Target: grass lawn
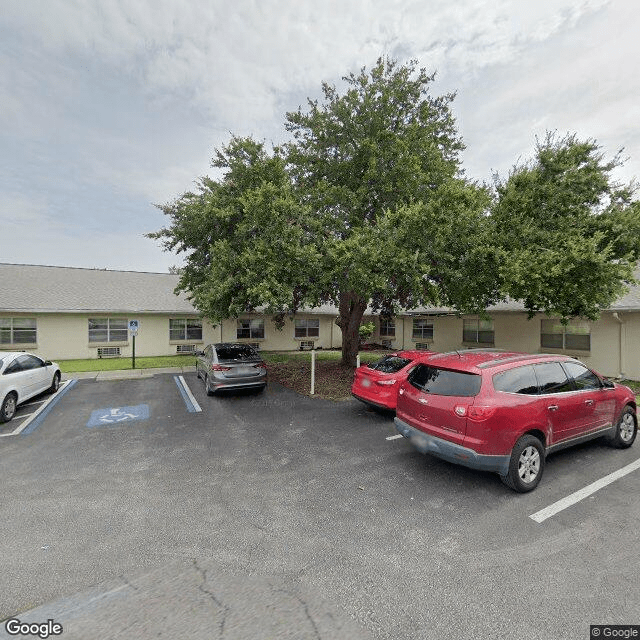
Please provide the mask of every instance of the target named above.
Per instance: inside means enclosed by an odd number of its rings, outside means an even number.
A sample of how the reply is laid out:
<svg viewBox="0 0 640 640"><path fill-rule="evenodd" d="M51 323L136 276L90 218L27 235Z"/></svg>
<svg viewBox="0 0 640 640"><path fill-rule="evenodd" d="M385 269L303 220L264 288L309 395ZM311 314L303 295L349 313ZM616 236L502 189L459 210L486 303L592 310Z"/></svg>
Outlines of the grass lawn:
<svg viewBox="0 0 640 640"><path fill-rule="evenodd" d="M95 371L132 370L132 360L129 356L125 358L109 358L68 360L58 361L61 371L65 373L76 372ZM135 363L137 369L168 367L195 366L195 356L191 355L176 356L136 357Z"/></svg>

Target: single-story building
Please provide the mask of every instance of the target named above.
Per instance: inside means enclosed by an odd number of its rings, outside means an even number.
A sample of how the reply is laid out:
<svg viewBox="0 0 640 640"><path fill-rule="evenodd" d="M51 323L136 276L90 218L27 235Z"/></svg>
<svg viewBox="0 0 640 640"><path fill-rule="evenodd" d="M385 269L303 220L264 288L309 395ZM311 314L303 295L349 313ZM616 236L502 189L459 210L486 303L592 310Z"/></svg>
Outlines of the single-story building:
<svg viewBox="0 0 640 640"><path fill-rule="evenodd" d="M192 352L211 342L236 341L251 343L264 350L296 350L300 348L340 348L341 332L336 323L337 309L330 305L301 311L279 331L269 317L258 313L248 313L237 319L228 319L215 326L202 319L184 295L174 295L178 275L29 265L0 264L0 349L9 350L23 349L48 358L65 359L131 356L132 344L128 329L128 320L137 319L141 325L136 340L136 356L169 355ZM602 313L599 321L575 320L564 326L557 319L539 315L529 320L523 305L517 301L500 303L487 309L488 317L458 315L449 309L432 307L406 311L387 321L369 311L363 321L373 320L376 328L371 340L398 349L428 349L439 351L484 346L516 351L561 353L575 356L605 375L640 380L640 286L636 286Z"/></svg>

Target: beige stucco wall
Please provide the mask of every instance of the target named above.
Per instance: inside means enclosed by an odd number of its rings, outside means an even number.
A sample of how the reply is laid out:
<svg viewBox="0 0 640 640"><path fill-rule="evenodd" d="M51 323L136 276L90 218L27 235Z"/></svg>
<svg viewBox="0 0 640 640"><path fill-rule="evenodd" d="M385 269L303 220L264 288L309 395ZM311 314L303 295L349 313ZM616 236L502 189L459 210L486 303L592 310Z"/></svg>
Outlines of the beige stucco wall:
<svg viewBox="0 0 640 640"><path fill-rule="evenodd" d="M527 314L518 312L501 312L490 314L494 321L494 348L532 353L562 353L576 357L604 375L615 377L622 375L630 379L640 380L640 312L619 313L618 317L623 321L622 327L611 312L605 312L598 321L591 323L591 351L571 350L553 350L542 348L540 343L541 321L547 317L540 315L528 320ZM468 348L463 342L463 319L453 316L441 316L431 318L434 326L433 340L427 340L431 350L440 352ZM392 348L414 349L417 341L412 338L413 317L395 318L396 328L396 335L392 342ZM378 343L381 339L377 325L377 329L373 339Z"/></svg>
<svg viewBox="0 0 640 640"><path fill-rule="evenodd" d="M203 341L170 341L169 330L169 318L195 317L178 314L163 315L155 314L134 314L130 315L116 314L29 314L3 313L0 317L37 317L37 343L33 345L2 345L2 349L26 350L46 358L59 360L93 358L97 358L97 347L102 346L120 346L122 356L127 357L132 356L132 340L129 335L128 341L93 344L89 344L88 331L88 318L113 318L138 319L140 324L139 334L136 338L136 356L176 355L177 344L195 344L201 346L210 342L217 341L216 330L207 323L203 322Z"/></svg>
<svg viewBox="0 0 640 640"><path fill-rule="evenodd" d="M585 352L576 350L561 352L577 357L604 375L611 376L623 376L640 381L640 311L618 313L618 317L622 324L609 312L603 313L599 320L591 324L591 351ZM14 345L16 349L28 350L46 358L59 360L97 357L97 346L88 342L88 317L107 317L103 314L39 314L1 313L0 317L37 317L37 345ZM223 341L237 342L237 324L235 319L227 320L215 327L204 320L202 341L172 342L169 338L169 318L194 317L178 314L137 314L128 316L113 314L108 317L122 317L140 320L140 329L136 342L136 356L175 355L177 344L196 344L198 349L207 344ZM526 313L502 313L493 313L495 348L533 353L550 350L540 348L540 323L544 316L537 316L528 321ZM434 328L434 338L428 341L431 349L439 352L465 348L462 341L463 319L453 316L432 317ZM244 340L244 342L259 342L263 350L297 350L302 339L294 336L294 320L286 318L284 327L280 332L269 317L265 317L265 338L261 340ZM339 348L341 344L341 330L335 323L335 316L320 316L320 337L313 339L317 348ZM412 317L395 318L396 329L392 347L396 349L414 349L416 342L412 337ZM132 342L130 337L125 343L105 343L104 346L120 346L122 356L131 357ZM373 319L377 326L372 341L380 342L378 317L366 317L365 320ZM298 314L299 318L315 318L314 314ZM4 350L12 349L12 345L1 345Z"/></svg>
<svg viewBox="0 0 640 640"><path fill-rule="evenodd" d="M278 351L279 350L298 350L301 342L311 340L315 343L315 347L325 349L341 346L341 330L335 323L335 316L320 316L302 313L296 315L296 319L319 318L319 337L305 338L295 338L295 321L287 316L284 326L281 330L277 329L270 316L264 317L264 339L237 339L237 319L230 319L222 322L222 336L217 338L216 341L258 343L261 349ZM241 318L263 318L258 314L246 314Z"/></svg>

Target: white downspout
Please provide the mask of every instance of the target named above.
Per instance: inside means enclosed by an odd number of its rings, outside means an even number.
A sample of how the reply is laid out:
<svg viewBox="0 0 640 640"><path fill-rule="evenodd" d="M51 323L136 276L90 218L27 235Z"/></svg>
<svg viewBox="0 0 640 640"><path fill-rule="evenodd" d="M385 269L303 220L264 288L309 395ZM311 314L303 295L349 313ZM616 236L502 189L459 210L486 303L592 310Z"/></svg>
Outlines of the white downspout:
<svg viewBox="0 0 640 640"><path fill-rule="evenodd" d="M619 316L618 312L613 312L613 317L619 324L619 368L620 372L619 374L619 378L625 378L625 369L624 346L626 343L626 326L624 321Z"/></svg>

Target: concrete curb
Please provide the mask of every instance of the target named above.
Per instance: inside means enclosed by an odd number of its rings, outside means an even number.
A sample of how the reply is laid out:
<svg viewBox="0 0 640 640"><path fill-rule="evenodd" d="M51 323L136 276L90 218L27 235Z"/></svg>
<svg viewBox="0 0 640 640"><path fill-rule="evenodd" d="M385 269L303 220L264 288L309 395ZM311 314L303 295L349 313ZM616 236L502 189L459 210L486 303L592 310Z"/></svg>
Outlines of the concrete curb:
<svg viewBox="0 0 640 640"><path fill-rule="evenodd" d="M87 379L96 381L130 379L149 378L159 374L181 374L195 372L195 366L187 366L183 367L172 367L144 369L126 370L98 371L82 372L68 372L62 374L63 380L74 379Z"/></svg>

